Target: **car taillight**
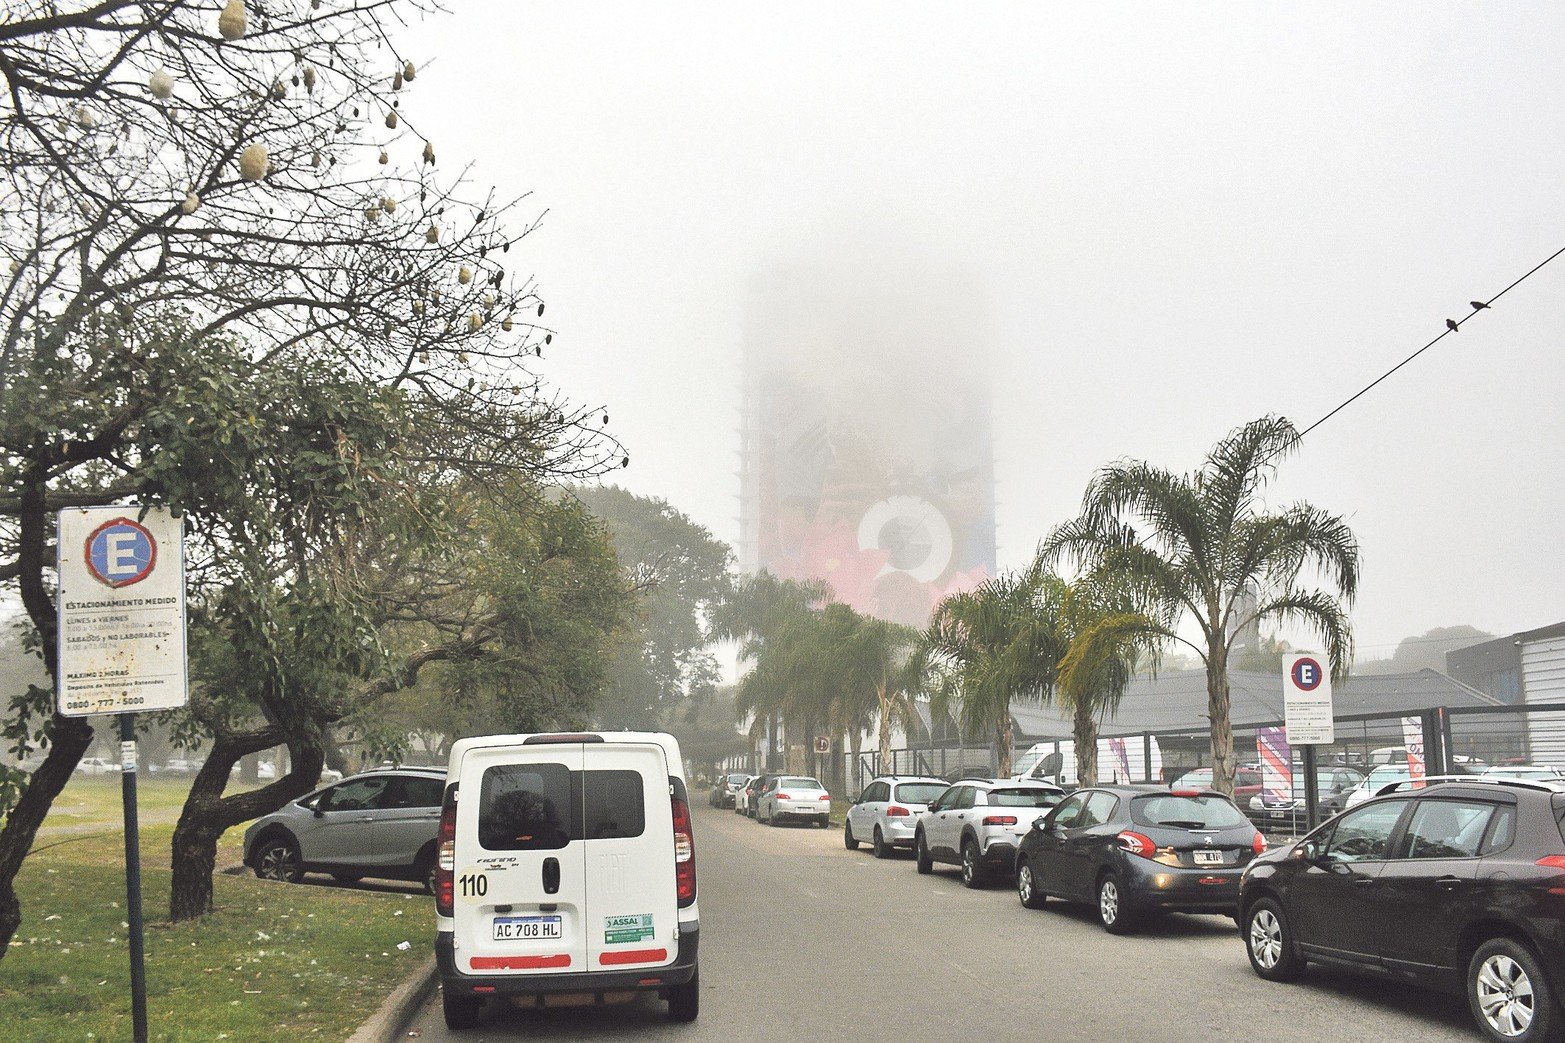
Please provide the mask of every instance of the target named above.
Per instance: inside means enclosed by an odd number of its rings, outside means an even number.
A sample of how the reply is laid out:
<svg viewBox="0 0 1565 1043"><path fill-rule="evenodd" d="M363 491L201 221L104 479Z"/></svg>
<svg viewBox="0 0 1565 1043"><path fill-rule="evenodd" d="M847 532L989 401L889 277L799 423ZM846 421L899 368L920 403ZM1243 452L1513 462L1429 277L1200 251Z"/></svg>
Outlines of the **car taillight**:
<svg viewBox="0 0 1565 1043"><path fill-rule="evenodd" d="M676 878L677 904L682 908L693 904L697 894L696 881L695 850L690 812L687 802L675 797L671 802L673 823Z"/></svg>
<svg viewBox="0 0 1565 1043"><path fill-rule="evenodd" d="M822 794L819 798L819 800L824 801L830 801L831 798L829 794Z"/></svg>
<svg viewBox="0 0 1565 1043"><path fill-rule="evenodd" d="M887 817L907 817L911 815L909 809L895 805L889 805L885 813Z"/></svg>
<svg viewBox="0 0 1565 1043"><path fill-rule="evenodd" d="M981 824L988 826L1008 826L1017 824L1017 817L1012 815L993 815L984 817Z"/></svg>
<svg viewBox="0 0 1565 1043"><path fill-rule="evenodd" d="M454 890L456 797L454 789L445 796L439 822L435 891L437 915L448 917L453 916Z"/></svg>
<svg viewBox="0 0 1565 1043"><path fill-rule="evenodd" d="M1122 849L1130 853L1146 858L1153 858L1157 851L1156 846L1151 839L1141 834L1131 831L1123 831L1118 834L1117 839Z"/></svg>
<svg viewBox="0 0 1565 1043"><path fill-rule="evenodd" d="M790 800L793 798L788 794L779 792L776 796L776 799L781 800Z"/></svg>

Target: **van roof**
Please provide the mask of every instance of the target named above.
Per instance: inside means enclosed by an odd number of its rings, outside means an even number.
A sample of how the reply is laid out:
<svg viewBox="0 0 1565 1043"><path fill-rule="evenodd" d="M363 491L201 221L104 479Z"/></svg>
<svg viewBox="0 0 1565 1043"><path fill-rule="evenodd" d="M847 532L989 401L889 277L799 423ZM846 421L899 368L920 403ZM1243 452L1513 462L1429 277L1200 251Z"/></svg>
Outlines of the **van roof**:
<svg viewBox="0 0 1565 1043"><path fill-rule="evenodd" d="M683 764L677 740L671 734L656 732L607 731L521 733L466 737L453 744L450 755L451 764L456 764L469 750L516 746L543 745L558 742L573 742L617 744L644 744L657 745L664 750L669 770L683 779Z"/></svg>

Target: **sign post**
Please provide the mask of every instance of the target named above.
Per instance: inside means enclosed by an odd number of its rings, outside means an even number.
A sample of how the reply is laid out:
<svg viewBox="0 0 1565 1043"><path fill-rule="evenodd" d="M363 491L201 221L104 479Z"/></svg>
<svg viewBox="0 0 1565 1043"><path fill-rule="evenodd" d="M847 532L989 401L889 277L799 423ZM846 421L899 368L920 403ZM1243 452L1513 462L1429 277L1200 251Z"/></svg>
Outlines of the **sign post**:
<svg viewBox="0 0 1565 1043"><path fill-rule="evenodd" d="M58 514L58 632L57 709L63 716L118 715L125 835L129 954L134 1043L144 1043L148 1039L137 803L138 760L133 715L137 712L178 708L187 702L183 523L166 510L131 506L68 508Z"/></svg>
<svg viewBox="0 0 1565 1043"><path fill-rule="evenodd" d="M1331 745L1334 741L1333 701L1329 671L1323 666L1322 657L1314 653L1292 653L1283 657L1286 740L1290 747L1302 746L1302 762L1307 831L1318 823L1318 793L1316 745Z"/></svg>

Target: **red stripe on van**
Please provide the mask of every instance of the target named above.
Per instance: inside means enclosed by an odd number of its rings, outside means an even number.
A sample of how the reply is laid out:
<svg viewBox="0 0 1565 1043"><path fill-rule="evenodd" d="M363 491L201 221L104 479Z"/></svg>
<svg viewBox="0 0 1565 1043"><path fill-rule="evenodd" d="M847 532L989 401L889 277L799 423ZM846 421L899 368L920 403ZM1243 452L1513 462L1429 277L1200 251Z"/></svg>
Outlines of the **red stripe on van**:
<svg viewBox="0 0 1565 1043"><path fill-rule="evenodd" d="M545 956L524 956L472 957L469 966L474 970L513 970L568 967L572 961L569 953Z"/></svg>
<svg viewBox="0 0 1565 1043"><path fill-rule="evenodd" d="M665 948L638 950L612 951L601 953L599 959L601 965L612 965L659 962L667 960L668 954Z"/></svg>

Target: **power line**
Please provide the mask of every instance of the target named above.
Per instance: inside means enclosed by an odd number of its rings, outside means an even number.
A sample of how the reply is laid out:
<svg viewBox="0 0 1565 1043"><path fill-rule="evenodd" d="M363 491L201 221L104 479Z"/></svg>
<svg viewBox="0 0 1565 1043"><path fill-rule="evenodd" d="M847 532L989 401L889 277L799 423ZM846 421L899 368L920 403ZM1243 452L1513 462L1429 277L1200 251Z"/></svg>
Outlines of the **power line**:
<svg viewBox="0 0 1565 1043"><path fill-rule="evenodd" d="M1480 311L1485 309L1518 285L1565 252L1565 247L1562 247L1485 302L1477 302L1483 307L1476 307L1460 320L1453 323L1448 320L1448 328L1436 337L1338 405L1301 432L1298 437L1302 438L1331 418L1456 330Z"/></svg>

